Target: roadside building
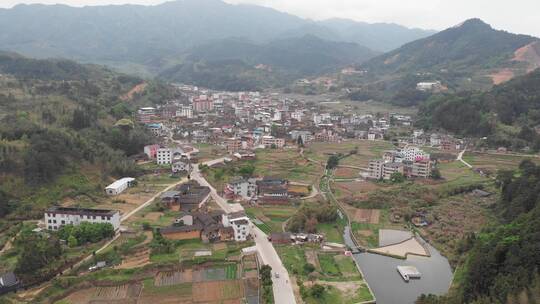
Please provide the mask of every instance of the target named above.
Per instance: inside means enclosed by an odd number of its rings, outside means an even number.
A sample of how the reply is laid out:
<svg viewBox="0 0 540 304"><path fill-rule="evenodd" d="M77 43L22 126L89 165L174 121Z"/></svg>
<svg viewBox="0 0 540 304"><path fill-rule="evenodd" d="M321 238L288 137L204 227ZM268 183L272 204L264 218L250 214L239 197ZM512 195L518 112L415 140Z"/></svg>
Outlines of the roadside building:
<svg viewBox="0 0 540 304"><path fill-rule="evenodd" d="M171 168L172 173L176 174L179 173L188 172L190 171L192 167L190 162L186 159L184 160L175 160L172 165Z"/></svg>
<svg viewBox="0 0 540 304"><path fill-rule="evenodd" d="M210 188L205 186L200 186L196 181L192 180L188 182L181 185L172 191L168 191L162 194L161 199L161 203L167 208L172 210L190 212L195 211L203 207L204 204L206 203L210 196Z"/></svg>
<svg viewBox="0 0 540 304"><path fill-rule="evenodd" d="M234 241L245 241L249 238L251 230L251 223L244 211L237 212L228 214L222 216L222 222L224 227L232 227L234 232Z"/></svg>
<svg viewBox="0 0 540 304"><path fill-rule="evenodd" d="M136 182L134 178L129 177L125 177L123 178L118 180L114 182L105 188L105 190L106 194L112 196L117 195L121 193L128 188L134 186Z"/></svg>
<svg viewBox="0 0 540 304"><path fill-rule="evenodd" d="M230 196L239 197L245 200L249 200L256 195L257 188L256 179L252 178L247 179L243 178L236 178L227 184L224 191Z"/></svg>
<svg viewBox="0 0 540 304"><path fill-rule="evenodd" d="M271 243L272 241L272 244L283 244L281 245L292 244L293 242L293 237L292 233L288 232L283 232L279 233L271 233L269 237L268 238Z"/></svg>
<svg viewBox="0 0 540 304"><path fill-rule="evenodd" d="M65 225L78 225L83 222L98 223L110 223L116 232L120 227L120 212L116 210L96 209L92 209L72 207L51 207L45 211L44 216L46 227L50 230L56 230Z"/></svg>

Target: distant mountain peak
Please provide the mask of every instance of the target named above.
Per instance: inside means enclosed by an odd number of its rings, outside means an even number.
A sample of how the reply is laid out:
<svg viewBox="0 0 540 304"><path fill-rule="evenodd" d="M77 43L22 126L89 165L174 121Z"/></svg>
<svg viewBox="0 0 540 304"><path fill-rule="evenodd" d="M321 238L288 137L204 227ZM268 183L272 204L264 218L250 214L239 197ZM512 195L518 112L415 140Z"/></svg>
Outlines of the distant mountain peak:
<svg viewBox="0 0 540 304"><path fill-rule="evenodd" d="M488 24L479 18L474 18L466 20L456 26L454 27L456 28L479 28L492 29L491 25Z"/></svg>

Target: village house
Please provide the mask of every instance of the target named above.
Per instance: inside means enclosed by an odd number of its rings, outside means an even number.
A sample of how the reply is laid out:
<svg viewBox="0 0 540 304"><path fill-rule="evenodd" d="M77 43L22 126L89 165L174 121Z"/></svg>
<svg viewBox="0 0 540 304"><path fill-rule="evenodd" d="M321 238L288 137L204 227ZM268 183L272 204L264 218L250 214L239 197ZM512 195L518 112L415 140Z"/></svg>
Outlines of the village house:
<svg viewBox="0 0 540 304"><path fill-rule="evenodd" d="M234 240L234 229L231 227L225 227L222 223L224 215L222 211L213 211L211 212L205 212L181 213L175 221L174 225L166 228L161 229L161 233L166 239L175 240L200 239L205 243L210 243L224 241Z"/></svg>
<svg viewBox="0 0 540 304"><path fill-rule="evenodd" d="M273 178L265 177L264 179L257 181L257 193L259 202L265 204L287 204L289 201L288 188L289 184L287 180L277 178Z"/></svg>
<svg viewBox="0 0 540 304"><path fill-rule="evenodd" d="M174 191L168 191L163 193L160 198L163 205L171 210L191 212L202 208L210 196L210 188L205 186L200 186L196 181L192 180L179 186Z"/></svg>
<svg viewBox="0 0 540 304"><path fill-rule="evenodd" d="M73 207L59 207L55 206L46 210L44 214L44 220L48 230L57 230L66 225L78 225L83 222L98 223L110 223L116 232L120 227L120 212L115 210L97 209L92 209Z"/></svg>
<svg viewBox="0 0 540 304"><path fill-rule="evenodd" d="M183 159L179 160L175 160L172 165L171 168L172 173L175 174L192 171L191 170L192 168L190 161L187 159Z"/></svg>
<svg viewBox="0 0 540 304"><path fill-rule="evenodd" d="M234 240L238 242L245 241L250 238L251 228L251 222L243 210L239 212L232 213L223 215L222 220L223 226L227 228L228 227L232 227L234 231Z"/></svg>
<svg viewBox="0 0 540 304"><path fill-rule="evenodd" d="M226 196L231 197L239 197L244 200L249 200L256 195L257 189L256 179L252 178L247 179L243 178L236 178L227 184L224 190Z"/></svg>

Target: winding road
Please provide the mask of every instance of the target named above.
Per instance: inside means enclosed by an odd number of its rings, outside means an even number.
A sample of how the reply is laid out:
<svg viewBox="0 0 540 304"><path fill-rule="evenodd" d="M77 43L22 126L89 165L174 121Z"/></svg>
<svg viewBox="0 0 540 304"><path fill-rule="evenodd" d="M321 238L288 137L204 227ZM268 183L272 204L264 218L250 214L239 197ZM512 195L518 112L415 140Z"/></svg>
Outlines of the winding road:
<svg viewBox="0 0 540 304"><path fill-rule="evenodd" d="M272 275L274 298L275 303L284 304L295 304L296 302L291 281L288 273L275 249L269 240L267 235L257 227L253 225L252 228L252 235L256 245L256 247L263 263L272 267ZM193 167L191 174L191 178L197 181L201 185L209 187L211 190L211 195L215 202L227 213L233 212L231 207L225 199L219 195L214 187L206 181L206 180L200 173L199 166L198 164ZM221 158L207 162L203 163L209 166L224 161L224 158Z"/></svg>

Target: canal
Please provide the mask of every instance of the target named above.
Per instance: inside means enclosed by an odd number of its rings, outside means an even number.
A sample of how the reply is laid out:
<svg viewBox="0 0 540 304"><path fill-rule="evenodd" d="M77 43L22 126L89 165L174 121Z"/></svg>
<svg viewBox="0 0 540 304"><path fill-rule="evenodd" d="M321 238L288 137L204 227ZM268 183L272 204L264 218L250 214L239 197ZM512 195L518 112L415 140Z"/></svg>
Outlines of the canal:
<svg viewBox="0 0 540 304"><path fill-rule="evenodd" d="M447 259L443 256L432 246L428 244L428 246L432 257L409 256L406 260L398 259L370 253L358 253L353 255L362 271L367 281L375 295L378 304L407 304L414 303L417 298L422 294L427 294L444 295L448 290L453 277L452 270ZM400 265L406 265L415 266L422 275L421 279L405 282L398 273L396 267ZM350 237L348 229L346 229L344 237L348 246L355 247Z"/></svg>

